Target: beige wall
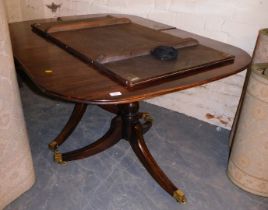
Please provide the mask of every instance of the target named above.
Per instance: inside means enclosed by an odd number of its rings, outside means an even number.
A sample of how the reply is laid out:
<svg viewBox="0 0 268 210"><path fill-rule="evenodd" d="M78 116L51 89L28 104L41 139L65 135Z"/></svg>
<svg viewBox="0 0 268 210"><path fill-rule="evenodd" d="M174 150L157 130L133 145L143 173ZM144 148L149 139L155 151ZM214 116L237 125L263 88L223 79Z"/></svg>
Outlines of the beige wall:
<svg viewBox="0 0 268 210"><path fill-rule="evenodd" d="M252 53L259 28L268 27L267 18L268 1L258 0L158 0L89 0L54 0L55 3L61 3L62 7L56 14L52 14L45 5L50 4L53 0L5 0L8 2L10 14L10 21L15 21L45 17L107 12L116 13L124 13L133 14L152 19L178 27L182 29L215 39L232 44ZM244 77L243 73L229 78L196 88L191 89L177 93L168 95L150 100L150 102L197 118L226 128L230 128L239 99Z"/></svg>
<svg viewBox="0 0 268 210"><path fill-rule="evenodd" d="M0 209L1 209L31 187L34 181L34 173L31 155L28 140L28 138L25 126L21 103L16 79L16 75L14 66L10 40L3 2L3 0L0 0Z"/></svg>

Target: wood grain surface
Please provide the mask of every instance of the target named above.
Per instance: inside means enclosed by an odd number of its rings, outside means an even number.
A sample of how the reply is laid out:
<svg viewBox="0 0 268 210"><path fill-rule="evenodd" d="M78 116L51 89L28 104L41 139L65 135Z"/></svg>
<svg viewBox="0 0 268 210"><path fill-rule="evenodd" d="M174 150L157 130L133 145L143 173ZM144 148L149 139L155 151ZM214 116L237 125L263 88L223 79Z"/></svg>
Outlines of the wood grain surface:
<svg viewBox="0 0 268 210"><path fill-rule="evenodd" d="M193 34L158 23L137 17L133 16L124 15L123 18L128 18L132 21L179 37L183 39L188 37L196 39L202 44L235 56L235 62L231 65L219 67L212 69L206 69L201 72L164 80L160 82L153 83L148 87L141 86L133 89L127 89L100 72L77 59L63 50L33 33L30 26L37 21L29 21L11 24L10 28L14 54L15 58L30 78L42 91L48 95L57 97L68 101L88 103L89 104L114 104L129 103L146 99L185 89L203 84L229 76L244 70L249 64L251 59L249 55L241 49ZM56 21L52 19L47 20L38 20L42 22ZM81 17L68 17L69 20L73 19L82 18ZM86 19L93 16L81 16ZM122 17L120 15L115 16Z"/></svg>

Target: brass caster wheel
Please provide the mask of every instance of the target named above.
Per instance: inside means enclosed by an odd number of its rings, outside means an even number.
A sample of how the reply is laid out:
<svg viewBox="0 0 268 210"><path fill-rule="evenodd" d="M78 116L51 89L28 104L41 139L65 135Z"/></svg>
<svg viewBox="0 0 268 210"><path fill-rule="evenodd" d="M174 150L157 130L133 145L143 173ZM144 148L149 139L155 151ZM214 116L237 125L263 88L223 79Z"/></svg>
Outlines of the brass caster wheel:
<svg viewBox="0 0 268 210"><path fill-rule="evenodd" d="M183 191L179 190L178 190L174 192L173 195L173 196L176 200L178 202L182 204L186 204L187 202L186 196L185 195Z"/></svg>
<svg viewBox="0 0 268 210"><path fill-rule="evenodd" d="M150 114L145 112L146 113L142 113L141 116L141 117L145 122L149 122L153 123L153 119Z"/></svg>
<svg viewBox="0 0 268 210"><path fill-rule="evenodd" d="M56 150L54 153L54 161L59 164L63 165L67 163L64 161L63 161L62 157L62 153L59 152L61 151Z"/></svg>
<svg viewBox="0 0 268 210"><path fill-rule="evenodd" d="M51 142L48 146L50 150L55 151L56 151L58 147L58 143L56 141L52 141L54 142Z"/></svg>

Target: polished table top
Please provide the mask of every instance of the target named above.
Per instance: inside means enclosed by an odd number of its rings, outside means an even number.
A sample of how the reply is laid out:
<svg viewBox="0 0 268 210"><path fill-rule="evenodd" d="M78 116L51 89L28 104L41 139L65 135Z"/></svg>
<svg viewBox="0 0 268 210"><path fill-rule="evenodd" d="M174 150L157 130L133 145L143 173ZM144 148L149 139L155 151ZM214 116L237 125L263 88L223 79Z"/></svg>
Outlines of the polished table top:
<svg viewBox="0 0 268 210"><path fill-rule="evenodd" d="M124 16L139 24L184 38L191 37L198 40L202 44L221 51L231 54L235 56L235 61L233 64L195 73L190 75L175 78L152 84L146 87L143 86L131 89L124 87L103 74L82 62L62 49L40 37L31 31L31 23L46 21L55 21L55 19L37 20L10 24L11 37L15 59L23 68L26 73L37 86L45 93L68 101L92 104L114 104L129 103L151 98L173 92L178 91L210 82L235 74L247 68L251 59L249 55L241 49L216 41L206 38L166 25L135 16L123 15ZM86 16L66 17L62 18L63 20L87 18L97 15L88 15ZM112 93L121 92L121 95L113 95ZM116 17L121 15L112 15Z"/></svg>

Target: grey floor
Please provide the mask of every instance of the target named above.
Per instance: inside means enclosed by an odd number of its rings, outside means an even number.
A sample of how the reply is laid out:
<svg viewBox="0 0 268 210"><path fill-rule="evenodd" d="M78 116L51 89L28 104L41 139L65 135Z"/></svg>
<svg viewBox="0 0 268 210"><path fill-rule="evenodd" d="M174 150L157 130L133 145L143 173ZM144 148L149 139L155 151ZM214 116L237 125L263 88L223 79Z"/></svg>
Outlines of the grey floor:
<svg viewBox="0 0 268 210"><path fill-rule="evenodd" d="M167 193L163 191L147 173L139 162L126 141L122 141L111 149L88 159L72 162L64 166L56 165L52 159L52 153L47 149L47 145L58 133L66 121L72 110L73 105L59 101L52 100L34 93L25 85L21 92L37 178L34 187L7 207L6 210L118 210L216 210L268 210L268 198L258 197L242 191L230 182L226 175L226 171L228 155L228 131L223 129L220 130L213 126L178 113L145 103L141 103L141 109L150 112L154 118L154 126L145 136L147 144L156 160L175 184L186 192L188 199L188 205L179 205ZM95 106L89 106L84 118L76 130L66 143L60 150L66 151L86 145L99 137L108 129L112 115Z"/></svg>

